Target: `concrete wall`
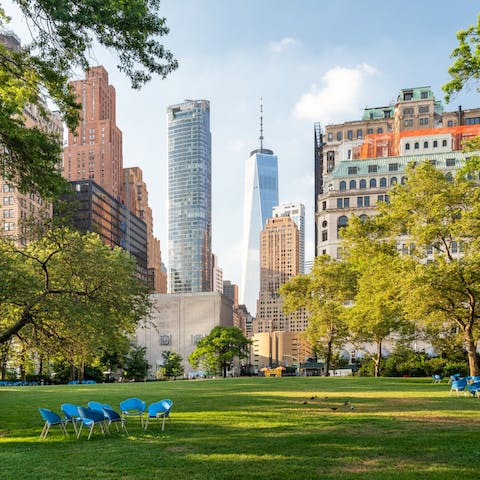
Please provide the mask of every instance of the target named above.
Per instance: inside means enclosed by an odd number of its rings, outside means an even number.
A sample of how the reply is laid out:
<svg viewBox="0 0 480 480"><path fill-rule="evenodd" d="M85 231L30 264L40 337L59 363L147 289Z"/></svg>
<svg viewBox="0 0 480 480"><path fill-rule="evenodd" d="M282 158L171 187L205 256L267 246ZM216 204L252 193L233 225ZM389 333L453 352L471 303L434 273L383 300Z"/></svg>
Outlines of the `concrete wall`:
<svg viewBox="0 0 480 480"><path fill-rule="evenodd" d="M150 365L149 375L154 378L156 371L162 363L162 352L170 350L179 353L182 357L186 375L195 371L188 362L188 356L194 351L199 340L208 335L215 326L233 326L233 310L231 300L219 293L213 292L185 294L155 294L151 295L153 307L150 315L138 328L136 334L137 345L147 347L147 359Z"/></svg>

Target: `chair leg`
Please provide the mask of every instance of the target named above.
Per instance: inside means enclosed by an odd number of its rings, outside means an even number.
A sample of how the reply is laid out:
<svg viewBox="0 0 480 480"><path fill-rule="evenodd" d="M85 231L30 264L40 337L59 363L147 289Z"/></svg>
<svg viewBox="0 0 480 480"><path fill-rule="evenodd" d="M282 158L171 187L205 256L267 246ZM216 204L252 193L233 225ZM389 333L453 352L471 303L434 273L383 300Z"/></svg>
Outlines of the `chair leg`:
<svg viewBox="0 0 480 480"><path fill-rule="evenodd" d="M94 423L92 423L91 428L90 426L89 434L87 439L89 440L91 436L94 426Z"/></svg>
<svg viewBox="0 0 480 480"><path fill-rule="evenodd" d="M164 431L165 424L165 420L166 418L164 415L163 418L162 426L161 430Z"/></svg>
<svg viewBox="0 0 480 480"><path fill-rule="evenodd" d="M41 432L40 437L41 439L45 438L44 436L48 426L48 422L46 422L43 427Z"/></svg>
<svg viewBox="0 0 480 480"><path fill-rule="evenodd" d="M67 436L68 436L68 431L67 433L66 425L64 423L60 423L60 428L61 428L64 435Z"/></svg>
<svg viewBox="0 0 480 480"><path fill-rule="evenodd" d="M127 436L129 436L129 434L126 427L125 423L122 419L121 425L122 427L125 431Z"/></svg>
<svg viewBox="0 0 480 480"><path fill-rule="evenodd" d="M80 423L80 428L78 430L77 435L77 439L78 439L82 431L83 427L83 422Z"/></svg>

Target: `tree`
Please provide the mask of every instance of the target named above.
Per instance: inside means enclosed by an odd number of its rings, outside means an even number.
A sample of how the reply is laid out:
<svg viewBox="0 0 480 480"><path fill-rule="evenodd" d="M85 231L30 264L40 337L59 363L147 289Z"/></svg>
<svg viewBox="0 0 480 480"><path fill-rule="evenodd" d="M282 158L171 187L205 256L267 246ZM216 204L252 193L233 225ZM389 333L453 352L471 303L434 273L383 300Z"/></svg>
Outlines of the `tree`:
<svg viewBox="0 0 480 480"><path fill-rule="evenodd" d="M142 347L132 346L132 347L126 359L125 364L125 371L124 375L126 379L137 381L141 381L146 379L149 366L148 362L146 358L146 347Z"/></svg>
<svg viewBox="0 0 480 480"><path fill-rule="evenodd" d="M176 352L170 351L163 351L162 354L164 374L167 377L172 377L174 378L182 376L184 373L184 368L182 365L182 356Z"/></svg>
<svg viewBox="0 0 480 480"><path fill-rule="evenodd" d="M445 93L445 98L448 103L453 95L460 92L466 85L472 82L478 83L480 76L480 14L476 25L470 25L467 29L457 32L457 37L459 44L452 52L451 57L455 59L452 65L449 67L448 72L452 79L441 87Z"/></svg>
<svg viewBox="0 0 480 480"><path fill-rule="evenodd" d="M355 275L347 263L334 260L324 255L315 258L315 263L310 274L293 277L281 286L279 291L283 298L283 308L286 313L290 314L303 308L309 313L309 322L305 334L316 355L321 355L325 360L325 367L326 375L329 375L332 358L335 352L344 342L347 335L347 330L344 318L344 312L348 301L353 298L355 287Z"/></svg>
<svg viewBox="0 0 480 480"><path fill-rule="evenodd" d="M91 233L84 235L66 228L51 227L22 248L6 238L0 238L0 268L2 275L0 286L0 345L8 343L12 339L17 339L47 356L60 354L73 365L83 371L83 365L90 357L101 355L105 350L117 348L124 340L126 335L134 332L137 324L149 310L149 299L147 290L135 276L135 261L120 248L111 248L103 244L98 235Z"/></svg>
<svg viewBox="0 0 480 480"><path fill-rule="evenodd" d="M247 339L239 328L235 327L225 327L217 326L205 337L199 341L195 350L189 357L189 361L192 366L196 368L201 364L210 372L215 373L221 372L225 378L228 370L235 358L247 358L251 341Z"/></svg>
<svg viewBox="0 0 480 480"><path fill-rule="evenodd" d="M453 178L436 169L430 162L424 162L416 166L410 166L407 170L408 179L405 185L396 185L391 192L390 203L381 205L379 222L382 226L382 234L386 234L391 240L402 238L410 243L410 255L404 255L404 261L409 263L398 283L403 310L406 316L412 320L441 327L447 325L460 330L463 334L471 375L478 375L479 371L476 349L479 336L480 296L480 188L463 170Z"/></svg>
<svg viewBox="0 0 480 480"><path fill-rule="evenodd" d="M61 147L59 139L37 128L27 129L23 120L23 113L27 105L36 105L41 115L47 119L45 104L47 99L53 102L69 128L73 131L79 120L79 108L67 80L76 68L88 69L89 65L89 55L95 43L101 45L117 54L119 61L118 68L130 78L133 88L139 88L155 74L164 77L179 66L171 53L157 39L167 34L166 20L159 15L160 0L103 1L93 0L58 0L54 2L42 0L14 0L19 5L32 34L32 43L21 49L10 49L0 42L0 143L3 147L0 153L0 174L24 192L36 192L45 198L53 198L64 188L64 182L57 168ZM4 28L10 20L0 6L0 28Z"/></svg>

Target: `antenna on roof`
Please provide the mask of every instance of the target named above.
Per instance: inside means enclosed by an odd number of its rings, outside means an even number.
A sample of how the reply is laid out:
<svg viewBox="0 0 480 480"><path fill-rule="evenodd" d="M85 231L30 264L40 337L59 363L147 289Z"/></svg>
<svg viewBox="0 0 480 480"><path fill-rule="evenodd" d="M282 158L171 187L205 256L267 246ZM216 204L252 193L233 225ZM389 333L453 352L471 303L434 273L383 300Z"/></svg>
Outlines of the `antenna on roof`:
<svg viewBox="0 0 480 480"><path fill-rule="evenodd" d="M263 132L263 97L261 97L260 100L260 138L259 136L260 142L260 150L263 150L263 139L264 141Z"/></svg>

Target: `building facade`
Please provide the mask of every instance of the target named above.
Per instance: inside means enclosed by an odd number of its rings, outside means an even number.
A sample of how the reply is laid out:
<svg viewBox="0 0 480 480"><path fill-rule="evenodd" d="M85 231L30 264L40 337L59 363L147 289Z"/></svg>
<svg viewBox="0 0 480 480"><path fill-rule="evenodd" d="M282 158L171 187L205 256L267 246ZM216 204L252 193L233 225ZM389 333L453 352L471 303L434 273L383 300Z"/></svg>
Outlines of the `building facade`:
<svg viewBox="0 0 480 480"><path fill-rule="evenodd" d="M410 164L428 160L448 174L452 174L464 161L467 155L461 152L463 142L480 134L480 109L460 110L453 112L444 112L441 103L435 99L429 86L409 89L402 89L394 106L365 110L362 120L336 125L328 125L323 136L322 165L315 175L322 173L322 188L316 200L316 251L318 255L327 254L334 258L341 258L341 229L346 226L351 215L362 217L374 215L380 202L389 202L388 192L393 184L405 182L406 167ZM399 248L406 248L400 241Z"/></svg>
<svg viewBox="0 0 480 480"><path fill-rule="evenodd" d="M149 205L148 200L148 193L146 184L143 180L143 175L142 170L138 167L123 168L123 179L121 187L121 197L129 211L141 219L146 223L147 233L147 255L148 285L151 291L157 293L167 293L167 279L166 275L162 270L162 262L160 246L160 241L153 235L153 221L152 210Z"/></svg>
<svg viewBox="0 0 480 480"><path fill-rule="evenodd" d="M168 107L168 240L169 244L168 293L191 293L212 291L211 244L211 144L210 121L210 103L205 100L187 100L183 103Z"/></svg>
<svg viewBox="0 0 480 480"><path fill-rule="evenodd" d="M306 327L306 316L304 312L288 316L282 311L283 301L278 292L280 286L292 277L299 274L299 230L292 218L285 216L268 219L265 229L261 232L260 243L260 290L257 305L257 315L253 325L254 332L295 331L303 331Z"/></svg>
<svg viewBox="0 0 480 480"><path fill-rule="evenodd" d="M261 148L251 152L246 164L244 199L243 237L242 262L242 272L240 290L240 303L246 305L249 310L253 312L258 296L260 284L260 232L265 228L267 220L272 217L272 208L278 205L278 159L271 150Z"/></svg>
<svg viewBox="0 0 480 480"><path fill-rule="evenodd" d="M77 80L70 83L75 93L77 101L82 106L79 125L76 130L68 132L68 142L64 149L63 169L65 178L70 181L90 179L116 199L120 198L123 170L122 133L116 124L116 99L115 88L109 84L108 74L104 67L98 66L89 69L86 73L86 79Z"/></svg>
<svg viewBox="0 0 480 480"><path fill-rule="evenodd" d="M175 351L182 356L186 376L199 370L191 366L188 362L188 357L195 349L198 342L210 333L215 326L233 326L232 302L221 294L213 292L206 293L166 295L156 294L151 296L152 304L150 316L136 330L136 345L146 347L146 356L150 366L149 377L155 378L155 374L163 364L162 355L163 351Z"/></svg>
<svg viewBox="0 0 480 480"><path fill-rule="evenodd" d="M275 206L272 211L272 217L278 217L287 216L291 218L297 226L299 233L299 273L301 274L305 273L305 206L301 203L285 203L278 206Z"/></svg>
<svg viewBox="0 0 480 480"><path fill-rule="evenodd" d="M92 180L79 180L71 183L72 191L61 196L61 200L65 201L69 207L67 219L75 228L82 232L96 232L105 244L112 247L117 246L122 248L131 254L135 260L139 279L147 284L147 227L145 222L134 214L121 202L99 186ZM63 216L65 212L58 212L54 212Z"/></svg>
<svg viewBox="0 0 480 480"><path fill-rule="evenodd" d="M26 244L25 222L52 216L52 205L35 193L24 194L19 191L8 181L0 176L0 235L14 239L20 244ZM42 113L37 105L27 105L23 112L23 121L27 128L37 128L47 133L57 135L59 143L63 144L63 123L60 116L57 112L52 112L44 105L45 112ZM13 32L3 31L0 35L0 42L8 48L17 51L21 49L21 42ZM58 169L61 170L61 156L58 160Z"/></svg>

